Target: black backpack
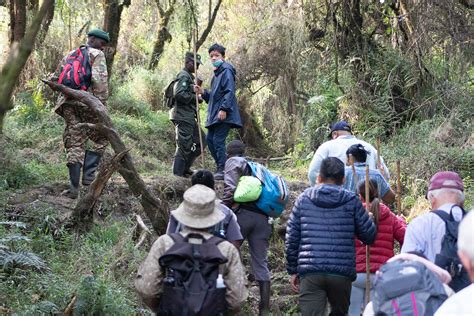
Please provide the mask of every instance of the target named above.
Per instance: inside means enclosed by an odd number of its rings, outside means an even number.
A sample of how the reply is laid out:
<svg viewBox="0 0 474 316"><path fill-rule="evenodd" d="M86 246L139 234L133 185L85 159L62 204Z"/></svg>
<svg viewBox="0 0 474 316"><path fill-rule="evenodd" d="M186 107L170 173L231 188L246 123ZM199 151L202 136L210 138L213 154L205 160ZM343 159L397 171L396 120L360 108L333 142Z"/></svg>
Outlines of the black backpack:
<svg viewBox="0 0 474 316"><path fill-rule="evenodd" d="M222 282L221 286L216 286L219 276L222 277L223 272L219 269L227 260L218 249L217 245L225 240L214 236L206 240L202 235L192 233L184 237L180 234L168 234L175 242L172 247L159 258L159 263L165 272L165 277L163 281L163 290L157 315L164 316L218 316L227 315L227 305L225 297L226 289ZM189 238L201 239L203 244L193 244L188 242Z"/></svg>
<svg viewBox="0 0 474 316"><path fill-rule="evenodd" d="M456 221L453 216L452 211L453 206L448 214L441 210L437 210L431 211L444 220L446 231L442 241L441 252L435 256L435 264L449 272L453 280L448 284L456 293L471 284L467 272L463 266L457 253L457 240L460 221ZM465 217L465 211L461 208L463 215L461 216Z"/></svg>
<svg viewBox="0 0 474 316"><path fill-rule="evenodd" d="M92 72L91 65L89 59L89 55L87 46L81 46L67 56L66 63L63 67L60 75L58 81L59 84L62 84L76 90L86 90L90 87L91 83Z"/></svg>
<svg viewBox="0 0 474 316"><path fill-rule="evenodd" d="M397 260L397 261L386 263L379 270L380 274L376 278L374 284L374 291L373 306L375 315L379 316L400 315L408 315L431 316L442 304L447 299L447 295L441 282L433 272L428 269L425 265L419 262Z"/></svg>
<svg viewBox="0 0 474 316"><path fill-rule="evenodd" d="M172 108L174 107L176 103L175 94L176 86L179 80L177 78L172 81L169 84L165 89L163 95L163 106L165 107Z"/></svg>

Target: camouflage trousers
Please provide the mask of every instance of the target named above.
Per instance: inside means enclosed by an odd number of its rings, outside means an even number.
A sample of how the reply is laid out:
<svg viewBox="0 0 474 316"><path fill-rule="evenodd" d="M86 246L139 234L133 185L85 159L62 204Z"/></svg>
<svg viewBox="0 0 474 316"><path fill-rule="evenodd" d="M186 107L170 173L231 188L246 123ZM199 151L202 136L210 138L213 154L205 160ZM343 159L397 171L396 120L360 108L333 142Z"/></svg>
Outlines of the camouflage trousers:
<svg viewBox="0 0 474 316"><path fill-rule="evenodd" d="M63 140L67 155L67 164L79 163L83 164L86 144L88 139L92 140L93 142L92 150L102 155L108 144L107 138L101 135L95 130L84 127L80 127L76 124L83 123L99 123L98 117L86 106L79 102L72 102L70 103L64 103L61 107L61 115L64 119L66 124L63 136Z"/></svg>

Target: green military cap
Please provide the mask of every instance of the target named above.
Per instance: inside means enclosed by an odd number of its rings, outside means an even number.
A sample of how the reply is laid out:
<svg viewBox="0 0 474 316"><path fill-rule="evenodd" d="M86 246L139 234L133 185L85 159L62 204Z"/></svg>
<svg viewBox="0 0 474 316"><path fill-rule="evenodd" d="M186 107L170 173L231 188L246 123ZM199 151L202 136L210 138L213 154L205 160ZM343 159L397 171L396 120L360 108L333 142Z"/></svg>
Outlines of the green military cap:
<svg viewBox="0 0 474 316"><path fill-rule="evenodd" d="M186 52L185 57L185 61L194 61L194 54L191 52ZM196 59L197 59L196 61L197 63L202 65L203 64L201 60L201 56L198 54L196 54Z"/></svg>
<svg viewBox="0 0 474 316"><path fill-rule="evenodd" d="M100 29L96 28L95 28L88 32L87 36L92 36L105 40L107 43L111 41L110 40L109 33L106 32Z"/></svg>

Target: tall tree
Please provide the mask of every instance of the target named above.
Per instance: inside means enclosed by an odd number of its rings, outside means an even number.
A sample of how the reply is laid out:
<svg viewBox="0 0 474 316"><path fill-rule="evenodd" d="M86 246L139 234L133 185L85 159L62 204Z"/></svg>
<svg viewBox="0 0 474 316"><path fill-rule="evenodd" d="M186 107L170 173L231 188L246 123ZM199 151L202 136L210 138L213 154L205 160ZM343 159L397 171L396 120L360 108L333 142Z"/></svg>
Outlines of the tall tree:
<svg viewBox="0 0 474 316"><path fill-rule="evenodd" d="M175 9L176 0L169 0L165 5L164 0L155 0L158 8L159 20L158 28L157 37L153 50L149 65L149 69L153 69L157 66L160 59L163 53L165 44L166 42L170 42L172 40L172 36L168 30L168 25L172 15Z"/></svg>
<svg viewBox="0 0 474 316"><path fill-rule="evenodd" d="M109 75L109 79L111 73L115 55L117 50L118 39L120 31L121 18L124 7L130 6L132 0L104 0L104 23L103 27L105 31L109 33L110 38L110 42L105 52L106 57L107 61L107 68Z"/></svg>
<svg viewBox="0 0 474 316"><path fill-rule="evenodd" d="M10 0L9 10L10 20L10 44L21 41L25 35L27 20L26 11L27 13L27 5L26 0Z"/></svg>
<svg viewBox="0 0 474 316"><path fill-rule="evenodd" d="M13 108L11 97L18 81L20 75L34 47L37 36L43 21L50 10L54 9L54 0L44 0L39 11L36 14L28 30L20 42L14 42L11 47L9 52L9 56L0 73L0 132L2 131L4 118L7 111Z"/></svg>

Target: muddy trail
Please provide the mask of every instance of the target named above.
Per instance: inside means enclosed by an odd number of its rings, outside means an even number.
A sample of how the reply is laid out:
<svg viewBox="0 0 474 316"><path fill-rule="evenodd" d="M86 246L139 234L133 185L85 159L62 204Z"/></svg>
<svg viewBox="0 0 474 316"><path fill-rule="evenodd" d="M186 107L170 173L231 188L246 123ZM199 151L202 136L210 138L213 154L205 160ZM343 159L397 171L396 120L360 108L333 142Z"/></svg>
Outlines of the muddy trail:
<svg viewBox="0 0 474 316"><path fill-rule="evenodd" d="M53 235L63 229L71 229L70 224L71 215L78 201L61 196L61 192L67 188L67 183L51 183L22 190L11 192L3 200L1 207L7 220L25 222L29 227L48 226L41 228L50 230ZM289 278L285 268L284 237L288 217L295 199L308 185L303 182L288 182L288 186L291 193L287 208L280 218L274 220L269 252L269 266L272 273L272 289L271 308L274 315L290 314L297 306L297 296L292 291L289 285ZM106 225L112 221L134 220L135 215L139 215L151 230L151 226L138 199L132 193L125 181L120 177L116 176L110 180L94 207L94 223L101 225ZM172 210L181 203L183 193L190 185L190 181L187 179L170 176L168 177L149 177L144 180L149 190L154 194L167 201ZM248 305L243 309L249 312L258 311L259 290L250 270L250 263L247 243L243 244L242 251L243 262L247 270L249 285L249 296ZM148 251L157 235L155 234L141 246L144 250ZM223 182L219 180L216 184L217 193L221 194L223 189ZM138 225L135 231L137 241L140 236ZM81 196L86 193L87 188L81 188ZM131 285L134 279L130 278Z"/></svg>

